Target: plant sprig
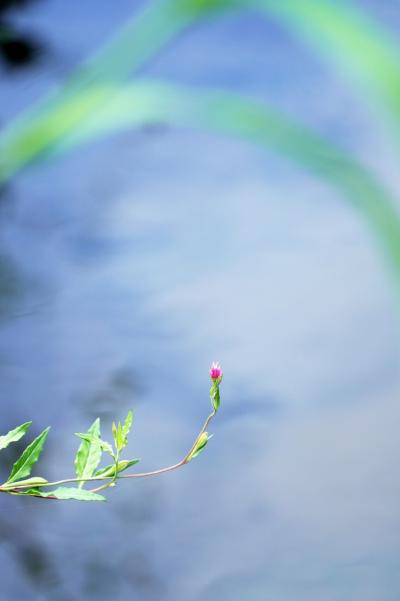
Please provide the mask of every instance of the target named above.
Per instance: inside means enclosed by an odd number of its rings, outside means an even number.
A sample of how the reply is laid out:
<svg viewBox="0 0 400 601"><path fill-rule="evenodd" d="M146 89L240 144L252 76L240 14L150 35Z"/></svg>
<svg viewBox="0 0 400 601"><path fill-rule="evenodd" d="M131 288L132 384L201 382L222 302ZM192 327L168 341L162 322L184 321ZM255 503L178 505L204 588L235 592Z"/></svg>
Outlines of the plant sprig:
<svg viewBox="0 0 400 601"><path fill-rule="evenodd" d="M129 411L123 423L112 423L112 443L106 441L101 438L101 429L100 418L96 419L85 433L75 433L81 441L75 457L75 477L50 482L41 476L30 476L33 467L42 453L50 428L43 430L25 449L15 462L7 479L0 487L0 492L20 496L31 496L43 499L93 501L103 501L107 500L98 492L117 485L117 480L149 477L158 475L175 470L187 464L201 453L212 436L207 431L209 424L218 411L220 402L219 386L222 380L222 371L219 363L213 363L210 370L211 384L210 394L213 410L208 416L190 449L178 463L151 471L126 474L120 474L138 463L139 459L121 459L121 455L128 443L128 438L133 422L133 412ZM0 450L21 439L29 429L32 423L28 421L0 437ZM112 463L99 468L104 454L110 456ZM86 483L97 483L96 487L89 489L83 488Z"/></svg>

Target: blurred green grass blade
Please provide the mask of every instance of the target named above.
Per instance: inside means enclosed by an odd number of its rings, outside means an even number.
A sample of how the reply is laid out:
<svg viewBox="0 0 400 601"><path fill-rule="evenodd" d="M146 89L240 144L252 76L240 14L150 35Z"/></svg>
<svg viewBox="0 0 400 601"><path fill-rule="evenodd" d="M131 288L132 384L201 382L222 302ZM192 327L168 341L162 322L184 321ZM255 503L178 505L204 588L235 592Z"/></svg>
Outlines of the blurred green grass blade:
<svg viewBox="0 0 400 601"><path fill-rule="evenodd" d="M59 106L81 91L96 84L115 83L123 80L140 69L152 57L179 34L200 19L204 19L219 14L226 9L235 7L236 0L151 0L144 9L133 15L112 35L110 39L79 65L69 77L56 90L52 90L17 117L5 131L0 135L0 139L7 139L21 132L27 134L27 130L35 126L35 121L46 112ZM81 106L80 111L90 112L90 106Z"/></svg>
<svg viewBox="0 0 400 601"><path fill-rule="evenodd" d="M325 54L329 54L333 61L356 76L358 80L368 84L383 101L385 111L400 122L400 95L397 91L400 84L400 55L397 45L391 42L385 32L361 11L356 9L351 2L319 0L195 0L153 0L141 11L133 16L110 40L79 67L62 85L59 90L47 96L13 122L0 136L0 183L12 177L20 167L48 149L63 134L74 128L85 116L89 116L107 102L107 92L98 88L123 80L132 72L141 68L145 62L190 25L201 19L224 14L225 10L239 7L260 9L282 20L296 35L300 35ZM86 97L80 93L89 88L94 88L95 92ZM79 95L80 103L71 103L75 95ZM56 109L57 121L52 115ZM46 120L47 128L42 127ZM41 133L39 137L37 127Z"/></svg>
<svg viewBox="0 0 400 601"><path fill-rule="evenodd" d="M70 100L57 104L26 122L24 126L13 127L13 123L0 137L0 184L6 182L28 164L40 161L44 154L52 152L53 146L70 132L75 130L88 116L98 110L109 99L109 92L104 88L97 87L89 94L79 94L72 96Z"/></svg>
<svg viewBox="0 0 400 601"><path fill-rule="evenodd" d="M0 153L8 158L6 177L25 167L31 162L78 145L94 137L152 121L162 121L184 127L203 128L241 137L286 156L302 168L311 171L335 189L363 215L377 235L400 276L400 230L395 198L362 165L335 145L318 134L263 103L255 102L232 93L192 90L187 88L153 82L143 82L124 86L97 86L72 96L69 101L45 113L35 121L35 127L12 137L4 146L0 143Z"/></svg>
<svg viewBox="0 0 400 601"><path fill-rule="evenodd" d="M340 71L351 76L351 82L355 80L364 87L367 103L370 96L379 101L382 112L381 118L385 113L400 127L400 47L393 35L351 0L251 0L251 5L279 19L293 32L295 36L299 36L316 50L318 58L322 55L330 60L336 68L340 66ZM242 2L243 6L249 6L248 2Z"/></svg>
<svg viewBox="0 0 400 601"><path fill-rule="evenodd" d="M260 9L280 19L297 34L304 38L371 89L382 100L381 105L392 118L400 121L399 67L398 50L381 29L350 2L321 0L255 0L236 2L229 0L154 0L139 14L134 16L112 39L80 67L58 90L40 102L7 128L0 137L0 184L27 166L48 156L96 136L149 121L165 121L179 126L200 127L242 137L287 156L299 166L316 174L342 194L364 217L375 231L400 275L399 238L399 222L394 199L374 177L351 157L322 137L267 106L221 92L193 91L166 85L145 83L128 86L119 91L115 84L143 66L146 61L183 30L199 19L220 14L223 10L239 6Z"/></svg>
<svg viewBox="0 0 400 601"><path fill-rule="evenodd" d="M234 7L236 0L151 0L144 9L135 14L118 30L115 35L88 59L83 64L65 84L65 89L70 92L99 80L103 82L115 82L127 78L131 73L140 68L150 58L173 39L182 31L198 20L219 13L225 9Z"/></svg>
<svg viewBox="0 0 400 601"><path fill-rule="evenodd" d="M396 208L396 200L372 174L342 149L312 130L264 103L254 101L242 96L220 91L197 90L155 82L141 82L116 89L113 95L109 89L109 99L101 111L94 114L60 144L59 150L65 151L95 137L152 121L169 123L178 126L204 129L240 137L281 154L288 158L301 168L313 173L333 188L364 217L379 239L399 277L400 275L400 221Z"/></svg>

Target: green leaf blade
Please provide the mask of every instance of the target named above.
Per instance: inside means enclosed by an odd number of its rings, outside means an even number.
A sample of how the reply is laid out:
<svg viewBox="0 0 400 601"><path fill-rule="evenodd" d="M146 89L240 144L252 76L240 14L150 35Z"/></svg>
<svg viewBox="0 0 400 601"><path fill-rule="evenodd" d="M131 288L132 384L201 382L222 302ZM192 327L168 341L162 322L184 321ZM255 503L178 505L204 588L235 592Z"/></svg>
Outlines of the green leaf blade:
<svg viewBox="0 0 400 601"><path fill-rule="evenodd" d="M69 487L61 487L49 492L44 492L38 489L30 489L23 493L15 493L18 494L25 494L25 495L62 500L96 501L106 501L106 498L101 495L94 493L90 491L77 488Z"/></svg>
<svg viewBox="0 0 400 601"><path fill-rule="evenodd" d="M37 461L43 449L44 444L47 438L50 427L48 427L26 448L14 464L7 482L8 483L23 479L30 475L33 466Z"/></svg>
<svg viewBox="0 0 400 601"><path fill-rule="evenodd" d="M112 447L111 444L103 440L100 440L100 445L102 450L106 452L112 457L114 457L114 452Z"/></svg>
<svg viewBox="0 0 400 601"><path fill-rule="evenodd" d="M32 478L21 480L16 481L18 482L7 482L1 486L5 489L10 489L22 487L22 488L47 484L48 482L47 480L41 477L32 477Z"/></svg>
<svg viewBox="0 0 400 601"><path fill-rule="evenodd" d="M125 438L127 437L131 429L133 421L133 414L132 410L129 410L123 426L122 427L122 433Z"/></svg>
<svg viewBox="0 0 400 601"><path fill-rule="evenodd" d="M24 423L12 430L7 433L6 435L0 436L0 450L6 448L10 443L15 442L21 439L25 434L31 425L33 421L29 421Z"/></svg>
<svg viewBox="0 0 400 601"><path fill-rule="evenodd" d="M186 461L189 462L193 459L197 457L204 449L208 442L212 437L214 435L209 435L208 432L203 432L197 441L195 447L194 447Z"/></svg>
<svg viewBox="0 0 400 601"><path fill-rule="evenodd" d="M111 464L95 472L95 477L99 476L110 477L114 476L115 472L115 464ZM131 460L122 460L118 462L118 471L117 469L118 474L132 466L136 464L141 460L138 459Z"/></svg>
<svg viewBox="0 0 400 601"><path fill-rule="evenodd" d="M92 501L106 501L105 497L96 493L78 488L66 487L60 487L44 495L49 496L62 500L69 500Z"/></svg>
<svg viewBox="0 0 400 601"><path fill-rule="evenodd" d="M100 420L98 417L89 428L86 435L79 435L82 439L75 458L75 468L77 478L88 478L92 477L100 462L102 451L100 443ZM83 488L84 482L79 482L79 488Z"/></svg>

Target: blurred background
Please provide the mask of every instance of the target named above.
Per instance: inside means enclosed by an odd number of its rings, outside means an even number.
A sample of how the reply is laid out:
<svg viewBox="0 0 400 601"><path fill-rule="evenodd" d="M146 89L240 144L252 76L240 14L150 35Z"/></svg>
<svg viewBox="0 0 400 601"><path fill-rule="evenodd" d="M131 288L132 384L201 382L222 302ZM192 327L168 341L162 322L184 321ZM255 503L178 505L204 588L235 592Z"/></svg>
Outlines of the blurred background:
<svg viewBox="0 0 400 601"><path fill-rule="evenodd" d="M40 474L52 479L74 475L73 458L79 442L72 433L85 429L99 414L105 434L112 420L134 408L136 422L128 454L140 457L143 471L173 463L185 454L209 410L208 364L218 359L224 367L221 410L212 428L215 436L204 454L186 468L157 479L124 482L109 494L109 504L51 503L2 495L0 518L0 601L86 601L95 600L136 601L396 601L400 598L399 467L400 374L399 369L400 196L399 155L400 92L399 7L397 0L319 1L158 0L68 3L61 0L13 1L0 1L0 355L2 432L33 418L35 433L52 424ZM23 446L13 445L0 458L1 477Z"/></svg>

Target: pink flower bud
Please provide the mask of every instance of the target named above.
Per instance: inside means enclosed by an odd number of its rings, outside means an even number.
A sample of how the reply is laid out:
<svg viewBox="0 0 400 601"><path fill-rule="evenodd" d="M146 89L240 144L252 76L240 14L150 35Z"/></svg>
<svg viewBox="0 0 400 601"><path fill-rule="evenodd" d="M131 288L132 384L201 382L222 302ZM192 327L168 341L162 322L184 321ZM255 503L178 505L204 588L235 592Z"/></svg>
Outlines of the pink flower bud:
<svg viewBox="0 0 400 601"><path fill-rule="evenodd" d="M222 369L219 363L220 362L213 362L210 369L210 378L214 381L221 381L223 374Z"/></svg>

